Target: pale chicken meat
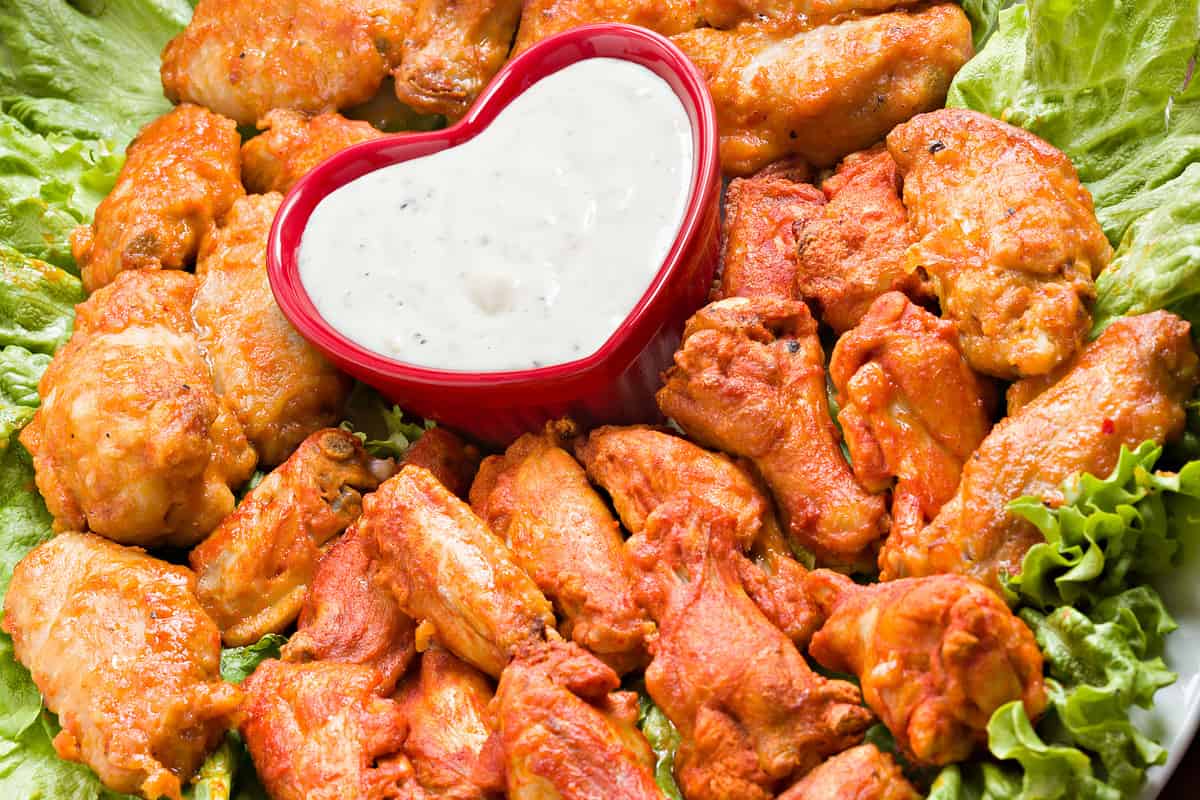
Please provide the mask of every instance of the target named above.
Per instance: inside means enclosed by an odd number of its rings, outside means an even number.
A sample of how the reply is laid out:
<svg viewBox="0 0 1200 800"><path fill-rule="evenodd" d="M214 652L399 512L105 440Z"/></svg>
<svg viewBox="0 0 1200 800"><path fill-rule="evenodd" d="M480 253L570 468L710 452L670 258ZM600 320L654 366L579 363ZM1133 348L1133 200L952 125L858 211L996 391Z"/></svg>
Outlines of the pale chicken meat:
<svg viewBox="0 0 1200 800"><path fill-rule="evenodd" d="M799 782L780 795L778 800L920 800L921 796L903 774L895 759L872 744L863 744L832 757L808 774Z"/></svg>
<svg viewBox="0 0 1200 800"><path fill-rule="evenodd" d="M805 586L829 617L813 639L809 653L825 668L859 677L865 701L892 733L900 751L912 764L938 766L964 760L987 741L987 725L994 711L1009 702L1020 701L1029 719L1036 722L1047 705L1042 654L1031 630L1016 616L999 596L973 579L962 575L944 575L859 585L836 573L821 569L810 574Z"/></svg>
<svg viewBox="0 0 1200 800"><path fill-rule="evenodd" d="M1106 475L1116 464L1122 447L1135 448L1147 439L1161 444L1181 434L1185 424L1184 404L1191 396L1198 382L1198 363L1188 323L1171 313L1161 311L1117 320L1082 352L1072 368L1060 380L1014 414L998 422L965 464L957 491L928 527L913 533L896 532L888 538L879 558L883 580L946 573L968 574L999 591L1003 574L1019 574L1026 551L1044 538L1032 524L1008 511L1009 503L1024 496L1036 496L1053 505L1063 501L1061 483L1080 473Z"/></svg>
<svg viewBox="0 0 1200 800"><path fill-rule="evenodd" d="M166 96L174 102L194 102L249 126L279 108L314 114L338 110L371 100L389 72L400 63L404 39L412 25L414 3L408 0L200 0L187 28L168 43L162 54L161 78Z"/></svg>
<svg viewBox="0 0 1200 800"><path fill-rule="evenodd" d="M92 224L78 227L72 234L72 253L79 267L85 289L91 293L111 282L121 270L148 269L182 269L192 266L203 239L244 192L240 180L240 138L234 122L198 106L184 104L144 126L126 150L126 158L113 189L97 207Z"/></svg>
<svg viewBox="0 0 1200 800"><path fill-rule="evenodd" d="M733 520L738 548L747 554L732 558L744 588L762 612L799 646L805 646L821 620L819 612L803 592L804 567L794 560L765 492L742 466L721 455L707 451L679 437L648 427L600 427L577 445L577 452L591 478L608 492L626 528L634 534L642 532L650 515L660 506L677 501L702 502L722 510Z"/></svg>
<svg viewBox="0 0 1200 800"><path fill-rule="evenodd" d="M59 757L88 765L112 792L138 794L148 800L181 799L181 789L232 724L242 693L219 678L220 634L193 595L195 580L189 569L164 563L135 548L122 547L90 534L63 533L32 550L16 567L5 599L3 630L12 636L16 658L27 667L45 702L63 727L52 743Z"/></svg>
<svg viewBox="0 0 1200 800"><path fill-rule="evenodd" d="M889 525L882 497L869 493L857 480L840 449L840 436L829 412L823 354L815 322L802 302L768 299L729 298L704 307L687 322L683 342L657 396L660 408L700 443L751 460L775 496L788 534L825 565L858 568L870 564Z"/></svg>
<svg viewBox="0 0 1200 800"><path fill-rule="evenodd" d="M499 743L495 737L489 705L493 697L493 690L487 677L440 647L433 645L420 655L420 666L404 682L395 697L408 724L408 731L403 748L414 767L417 781L428 797L446 800L482 800L499 797L503 794L504 776Z"/></svg>
<svg viewBox="0 0 1200 800"><path fill-rule="evenodd" d="M190 552L190 562L198 577L198 598L220 628L227 646L251 645L267 633L281 633L297 618L319 561L333 540L355 521L362 510L362 494L372 491L393 469L391 462L371 459L353 433L338 429L327 429L311 435L288 460L266 476L243 500L234 513L224 519L212 535Z"/></svg>
<svg viewBox="0 0 1200 800"><path fill-rule="evenodd" d="M333 111L313 116L285 109L277 109L266 114L257 124L262 132L242 145L242 179L248 191L261 194L273 192L286 193L304 176L326 159L351 145L385 136L383 132L364 121L348 119Z"/></svg>
<svg viewBox="0 0 1200 800"><path fill-rule="evenodd" d="M511 800L661 800L664 796L654 781L654 757L647 742L637 727L638 708L636 693L619 691L620 679L612 669L575 644L557 641L523 646L501 676L494 705L507 779L507 797Z"/></svg>
<svg viewBox="0 0 1200 800"><path fill-rule="evenodd" d="M250 477L257 460L233 411L214 390L208 367L191 327L189 311L198 283L193 275L178 271L141 270L124 272L78 307L74 333L67 345L58 352L38 384L43 403L19 437L33 457L38 488L55 520L55 530L89 530L125 544L191 546L207 536L235 507L233 490Z"/></svg>
<svg viewBox="0 0 1200 800"><path fill-rule="evenodd" d="M267 659L242 685L247 695L239 728L259 777L272 800L415 800L420 797L413 767L401 750L408 730L403 710L397 702L378 694L378 673L366 666L327 662L296 664Z"/></svg>
<svg viewBox="0 0 1200 800"><path fill-rule="evenodd" d="M963 359L953 324L911 303L904 295L893 291L878 298L857 327L840 338L830 360L830 377L838 391L839 419L856 476L870 490L880 492L892 488L892 536L916 536L955 494L964 464L990 431L996 393L989 380L974 373Z"/></svg>
<svg viewBox="0 0 1200 800"><path fill-rule="evenodd" d="M958 5L940 4L922 10L857 17L799 32L778 29L768 22L746 23L732 29L700 28L672 37L675 42L701 71L709 85L717 108L722 168L727 175L747 175L785 156L798 156L818 166L830 166L845 155L872 146L897 124L943 105L952 77L973 54L971 24Z"/></svg>
<svg viewBox="0 0 1200 800"><path fill-rule="evenodd" d="M471 490L472 509L505 541L519 565L525 570L555 606L563 621L559 630L622 674L646 662L645 641L655 628L633 599L632 580L618 523L589 482L581 465L562 447L575 432L574 426L566 420L548 424L542 433L522 435L503 455L486 458Z"/></svg>
<svg viewBox="0 0 1200 800"><path fill-rule="evenodd" d="M1035 135L982 114L964 109L946 109L919 116L889 133L886 146L898 164L904 180L903 194L917 240L906 256L907 270L921 269L931 277L945 316L956 324L967 360L975 370L1006 379L1046 374L1075 354L1091 327L1090 306L1095 297L1094 278L1107 266L1113 251L1094 215L1093 200L1067 156Z"/></svg>
<svg viewBox="0 0 1200 800"><path fill-rule="evenodd" d="M401 610L421 624L418 636L429 636L460 658L496 678L520 644L541 641L554 632L555 622L552 606L529 577L516 563L510 551L461 500L449 492L428 470L410 464L364 499L364 512L357 526L377 538L381 564L377 579L390 588Z"/></svg>

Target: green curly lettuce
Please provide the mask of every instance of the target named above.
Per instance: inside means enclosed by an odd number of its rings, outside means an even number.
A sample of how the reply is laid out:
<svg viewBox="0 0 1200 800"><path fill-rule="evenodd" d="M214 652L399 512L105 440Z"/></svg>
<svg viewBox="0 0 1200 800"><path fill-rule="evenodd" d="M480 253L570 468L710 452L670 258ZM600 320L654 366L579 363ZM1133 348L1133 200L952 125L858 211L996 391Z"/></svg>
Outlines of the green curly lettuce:
<svg viewBox="0 0 1200 800"><path fill-rule="evenodd" d="M220 661L220 670L223 680L239 685L253 672L262 661L269 659L278 659L283 645L286 641L286 637L276 634L267 634L254 644L241 647L223 649Z"/></svg>
<svg viewBox="0 0 1200 800"><path fill-rule="evenodd" d="M961 5L972 25L974 46L977 51L981 49L994 32L998 23L998 16L1002 7L1007 4L1006 0L962 0Z"/></svg>
<svg viewBox="0 0 1200 800"><path fill-rule="evenodd" d="M638 725L655 755L655 776L656 784L668 800L684 800L674 777L674 757L680 741L679 734L673 724L657 706L645 691L643 687L639 687L638 693L639 707Z"/></svg>

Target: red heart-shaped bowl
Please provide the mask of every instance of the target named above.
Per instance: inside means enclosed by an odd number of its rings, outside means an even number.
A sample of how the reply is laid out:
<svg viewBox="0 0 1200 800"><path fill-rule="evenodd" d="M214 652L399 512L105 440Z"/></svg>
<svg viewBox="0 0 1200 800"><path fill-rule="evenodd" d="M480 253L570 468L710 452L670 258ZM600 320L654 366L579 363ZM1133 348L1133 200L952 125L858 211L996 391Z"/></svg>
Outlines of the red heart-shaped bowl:
<svg viewBox="0 0 1200 800"><path fill-rule="evenodd" d="M544 40L506 64L461 121L446 129L427 133L399 134L354 145L320 164L291 190L275 217L268 248L268 276L278 304L296 329L340 368L368 384L405 409L492 444L504 444L556 417L571 416L586 425L660 420L653 395L677 345L684 322L706 299L718 260L720 182L715 111L705 81L685 55L666 39L647 30L618 23L580 27ZM540 79L574 63L592 57L620 58L645 66L665 80L679 97L690 119L695 142L690 198L678 234L662 265L632 312L597 351L579 360L540 368L498 372L464 372L414 366L365 348L339 333L318 312L299 277L298 256L303 231L315 207L328 193L369 172L460 145L482 132L509 103Z"/></svg>

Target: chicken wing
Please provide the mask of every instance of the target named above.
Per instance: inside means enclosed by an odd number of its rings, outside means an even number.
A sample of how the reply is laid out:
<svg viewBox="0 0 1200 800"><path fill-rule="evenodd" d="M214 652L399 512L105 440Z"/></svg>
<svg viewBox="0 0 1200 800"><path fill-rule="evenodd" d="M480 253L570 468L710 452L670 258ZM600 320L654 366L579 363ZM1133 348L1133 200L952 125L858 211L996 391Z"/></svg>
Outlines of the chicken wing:
<svg viewBox="0 0 1200 800"><path fill-rule="evenodd" d="M866 702L888 727L905 757L915 764L939 766L968 758L976 747L987 742L987 722L998 707L1012 701L1021 701L1029 718L1036 721L1046 707L1042 654L1031 631L1016 617L1000 597L973 579L962 575L942 575L863 585L825 569L808 574L807 588L829 617L812 641L809 653L825 668L858 676Z"/></svg>
<svg viewBox="0 0 1200 800"><path fill-rule="evenodd" d="M481 455L478 448L466 443L459 437L443 427L433 427L422 434L404 453L404 463L422 467L432 473L446 488L459 497L466 498L480 465Z"/></svg>
<svg viewBox="0 0 1200 800"><path fill-rule="evenodd" d="M697 0L525 0L513 53L517 54L545 38L582 25L604 22L623 23L650 29L667 36L690 30L702 22Z"/></svg>
<svg viewBox="0 0 1200 800"><path fill-rule="evenodd" d="M953 75L973 55L970 22L957 5L941 4L919 11L854 18L800 33L782 32L767 25L744 24L730 31L703 27L672 38L705 76L716 103L721 139L721 163L726 174L746 175L781 157L795 154L818 166L833 165L840 157L875 144L893 127L919 113L942 106Z"/></svg>
<svg viewBox="0 0 1200 800"><path fill-rule="evenodd" d="M198 576L197 593L201 603L220 628L227 646L242 646L254 643L267 633L281 633L297 617L319 561L329 542L345 530L362 512L362 494L373 490L392 470L391 462L371 460L354 434L338 429L329 429L312 434L286 462L266 476L245 498L234 513L225 518L213 534L190 553L190 563Z"/></svg>
<svg viewBox="0 0 1200 800"><path fill-rule="evenodd" d="M772 490L790 535L826 564L856 567L870 562L879 539L887 532L888 521L882 498L868 493L856 480L839 447L840 436L830 416L822 350L815 323L803 302L733 298L708 305L687 322L682 345L657 397L661 409L701 443L751 460Z"/></svg>
<svg viewBox="0 0 1200 800"><path fill-rule="evenodd" d="M399 63L403 41L412 24L412 0L200 0L188 27L168 43L162 54L161 76L165 94L173 102L187 101L205 106L244 125L251 125L278 107L314 114L337 110L365 102L375 94L388 72Z"/></svg>
<svg viewBox="0 0 1200 800"><path fill-rule="evenodd" d="M836 173L821 185L828 202L820 213L799 221L795 235L799 243L796 259L795 296L813 303L821 320L840 334L856 326L876 298L891 290L902 291L917 302L927 303L934 298L927 279L905 269L905 254L913 239L900 193L900 182L895 161L883 148L851 154L839 166Z"/></svg>
<svg viewBox="0 0 1200 800"><path fill-rule="evenodd" d="M871 744L863 744L840 753L819 766L780 796L777 800L920 800L920 796L904 776L894 758Z"/></svg>
<svg viewBox="0 0 1200 800"><path fill-rule="evenodd" d="M369 667L329 662L296 664L267 659L242 685L247 694L240 730L262 782L272 800L407 800L420 797L412 765L401 751L407 730L403 711L395 701L378 696L378 675Z"/></svg>
<svg viewBox="0 0 1200 800"><path fill-rule="evenodd" d="M719 297L768 297L787 300L795 297L798 243L796 230L821 214L826 199L818 189L802 181L807 179L806 170L798 166L781 170L773 165L751 177L734 179L730 182L724 197L725 212L722 235L722 267Z"/></svg>
<svg viewBox="0 0 1200 800"><path fill-rule="evenodd" d="M408 732L403 749L415 768L418 783L429 797L447 800L481 800L502 795L504 784L503 766L487 708L494 694L486 677L445 650L433 645L422 654L419 670L407 679L397 694L396 699L408 724Z"/></svg>
<svg viewBox="0 0 1200 800"><path fill-rule="evenodd" d="M415 20L406 34L402 58L394 73L396 95L400 101L422 113L441 114L453 121L464 115L476 97L507 59L522 11L522 0L415 0Z"/></svg>
<svg viewBox="0 0 1200 800"><path fill-rule="evenodd" d="M181 784L189 779L231 724L242 694L219 678L220 636L193 596L194 577L188 569L156 560L138 549L122 547L92 535L65 532L32 550L16 567L5 600L3 630L12 636L16 658L29 669L47 707L58 715L62 729L53 742L59 757L88 764L110 790L157 800L160 796L181 800Z"/></svg>
<svg viewBox="0 0 1200 800"><path fill-rule="evenodd" d="M386 136L367 122L349 119L333 112L312 116L284 109L277 109L266 114L258 123L261 133L242 145L242 178L248 191L263 194L274 192L285 193L306 174L327 158L351 145Z"/></svg>
<svg viewBox="0 0 1200 800"><path fill-rule="evenodd" d="M654 780L652 751L636 725L638 713L636 694L616 691L621 681L613 670L573 643L559 641L524 645L502 675L494 704L507 774L508 797L512 800L589 800L607 798L626 800L662 800L663 796Z"/></svg>
<svg viewBox="0 0 1200 800"><path fill-rule="evenodd" d="M401 610L420 622L423 629L453 654L496 678L519 644L543 640L555 625L552 607L531 579L517 566L510 551L463 502L449 492L428 470L410 464L364 499L364 514L357 525L378 539L381 559L378 579L391 589Z"/></svg>
<svg viewBox="0 0 1200 800"><path fill-rule="evenodd" d="M472 510L508 545L518 565L524 569L555 606L563 620L561 633L597 655L620 674L645 664L645 641L655 628L633 599L632 581L619 526L577 462L561 446L575 431L573 424L566 420L548 424L543 433L522 435L503 455L486 458L471 491Z"/></svg>
<svg viewBox="0 0 1200 800"><path fill-rule="evenodd" d="M922 269L931 276L945 316L956 323L967 360L975 370L1007 379L1043 374L1069 358L1081 345L1091 325L1089 305L1095 296L1093 279L1108 263L1113 252L1094 215L1092 199L1067 156L1033 134L978 113L962 109L947 109L920 116L890 132L886 142L904 177L904 201L909 210L917 241L907 254L907 269Z"/></svg>
<svg viewBox="0 0 1200 800"><path fill-rule="evenodd" d="M183 105L144 126L126 150L126 159L112 190L98 206L92 224L76 228L71 237L72 253L81 271L84 288L90 293L110 283L120 271L134 269L180 269L190 266L204 237L244 192L240 179L240 138L234 122L194 105Z"/></svg>
<svg viewBox="0 0 1200 800"><path fill-rule="evenodd" d="M943 573L968 574L999 590L1001 574L1019 574L1025 552L1043 537L1032 524L1008 512L1008 503L1025 495L1039 496L1052 503L1062 501L1060 483L1079 472L1105 476L1116 464L1122 446L1133 448L1149 439L1162 443L1180 434L1186 421L1183 405L1197 385L1198 365L1188 323L1165 311L1119 319L1084 350L1069 373L1014 415L999 421L965 465L957 492L927 528L912 535L891 535L879 556L883 580Z"/></svg>
<svg viewBox="0 0 1200 800"><path fill-rule="evenodd" d="M953 324L911 303L902 293L892 291L876 300L859 326L843 336L834 348L829 373L838 392L839 418L856 476L871 491L885 491L894 481L891 535L913 536L919 533L955 493L964 464L989 432L995 400L994 387L971 370L962 356Z"/></svg>
<svg viewBox="0 0 1200 800"><path fill-rule="evenodd" d="M767 497L747 471L724 456L709 452L681 438L645 427L600 427L576 448L591 478L608 491L627 529L634 533L643 532L648 517L662 504L678 501L703 502L723 510L733 520L738 548L749 552L750 558L734 558L744 588L763 613L799 646L805 646L821 621L818 610L810 603L802 588L805 570L791 555Z"/></svg>
<svg viewBox="0 0 1200 800"><path fill-rule="evenodd" d="M38 384L43 403L19 438L33 456L37 485L55 519L55 530L90 530L126 544L190 546L203 539L235 506L232 488L244 482L254 470L255 457L232 410L214 393L209 372L191 329L188 312L197 284L193 275L177 271L128 271L77 307L76 329L69 343L58 352Z"/></svg>
<svg viewBox="0 0 1200 800"><path fill-rule="evenodd" d="M197 271L200 282L192 308L198 338L206 354L218 393L232 406L263 464L271 466L282 462L309 434L338 422L353 382L338 370L292 327L275 302L266 271L266 248L272 221L283 197L277 194L247 196L237 201L218 230L202 246Z"/></svg>
<svg viewBox="0 0 1200 800"><path fill-rule="evenodd" d="M792 642L765 618L743 590L737 572L736 524L729 514L702 501L673 501L653 511L644 530L628 540L631 558L640 571L639 600L657 621L659 633L644 680L649 694L677 728L682 739L676 755L676 778L689 800L725 799L768 800L775 791L817 766L823 759L860 741L872 718L852 684L826 679L812 672Z"/></svg>

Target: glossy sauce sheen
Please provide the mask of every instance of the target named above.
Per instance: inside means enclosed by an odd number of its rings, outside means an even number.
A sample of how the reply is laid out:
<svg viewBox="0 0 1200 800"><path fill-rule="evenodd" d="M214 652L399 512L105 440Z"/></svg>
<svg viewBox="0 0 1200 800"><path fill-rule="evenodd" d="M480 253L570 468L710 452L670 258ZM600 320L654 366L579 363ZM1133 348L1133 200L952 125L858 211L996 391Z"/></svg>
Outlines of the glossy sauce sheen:
<svg viewBox="0 0 1200 800"><path fill-rule="evenodd" d="M320 314L338 331L366 348L413 365L460 371L502 371L549 366L586 357L601 347L637 303L660 268L677 235L689 198L694 147L689 115L669 85L645 67L619 59L595 58L578 62L540 80L512 102L486 129L464 145L366 174L331 193L315 207L303 235L299 255L300 278Z"/></svg>

